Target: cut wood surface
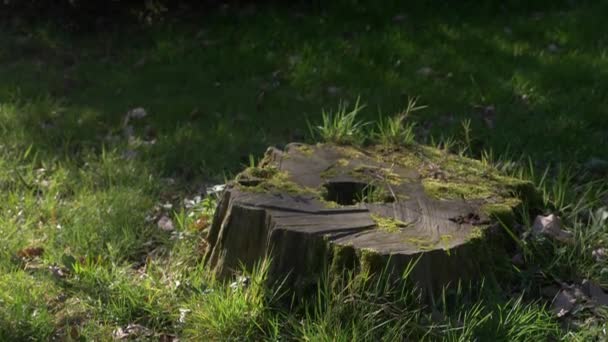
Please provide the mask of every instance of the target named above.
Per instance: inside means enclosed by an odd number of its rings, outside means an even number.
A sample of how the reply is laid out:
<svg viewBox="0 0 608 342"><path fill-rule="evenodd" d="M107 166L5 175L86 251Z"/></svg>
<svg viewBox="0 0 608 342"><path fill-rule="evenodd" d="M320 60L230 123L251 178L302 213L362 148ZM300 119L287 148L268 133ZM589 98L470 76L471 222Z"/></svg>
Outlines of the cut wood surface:
<svg viewBox="0 0 608 342"><path fill-rule="evenodd" d="M483 272L488 250L498 252L506 240L500 238L503 225L510 225L514 219L513 211L521 202L521 197L534 198L535 188L528 182L503 176L489 165L430 147L418 145L396 149L375 146L363 148L322 144L310 145L291 143L283 151L270 147L260 165L246 169L228 186L219 204L208 238L209 246L205 261L220 276L230 275L242 267L250 267L266 255L272 256L271 279L288 278L290 286L298 287L313 284L326 265L336 272L344 269L377 273L385 269L402 273L410 262L416 262L410 277L424 288L438 289L448 284L478 276Z"/></svg>

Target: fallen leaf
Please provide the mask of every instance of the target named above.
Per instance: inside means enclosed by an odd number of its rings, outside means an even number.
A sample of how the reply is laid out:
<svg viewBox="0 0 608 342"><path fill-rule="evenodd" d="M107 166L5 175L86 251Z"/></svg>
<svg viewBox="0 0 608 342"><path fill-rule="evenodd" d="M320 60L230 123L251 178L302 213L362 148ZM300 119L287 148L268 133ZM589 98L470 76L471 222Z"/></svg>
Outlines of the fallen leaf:
<svg viewBox="0 0 608 342"><path fill-rule="evenodd" d="M114 330L112 334L115 339L134 339L140 337L148 337L152 335L152 331L148 328L142 325L138 324L129 324L124 328L120 327Z"/></svg>
<svg viewBox="0 0 608 342"><path fill-rule="evenodd" d="M135 63L134 63L133 67L138 68L139 68L145 65L146 61L146 57L142 57Z"/></svg>
<svg viewBox="0 0 608 342"><path fill-rule="evenodd" d="M327 89L328 94L333 95L337 95L340 91L340 89L338 87L334 86L329 86Z"/></svg>
<svg viewBox="0 0 608 342"><path fill-rule="evenodd" d="M496 109L494 105L477 105L473 107L478 111L479 111L481 117L485 124L488 128L493 129L495 125L494 123L496 115Z"/></svg>
<svg viewBox="0 0 608 342"><path fill-rule="evenodd" d="M301 63L302 61L302 57L299 55L292 55L288 57L288 64L292 67L296 65Z"/></svg>
<svg viewBox="0 0 608 342"><path fill-rule="evenodd" d="M165 216L162 216L157 223L158 228L162 229L161 230L169 232L174 230L174 226L172 221L169 217Z"/></svg>
<svg viewBox="0 0 608 342"><path fill-rule="evenodd" d="M392 18L393 22L402 22L408 17L404 14L398 14L396 15Z"/></svg>
<svg viewBox="0 0 608 342"><path fill-rule="evenodd" d="M184 323L186 322L186 318L187 314L191 312L191 310L189 309L184 308L180 308L179 311L179 317L178 322L183 324Z"/></svg>
<svg viewBox="0 0 608 342"><path fill-rule="evenodd" d="M225 184L219 184L207 188L206 191L207 194L211 195L211 194L215 195L219 195L220 194L225 190L226 186Z"/></svg>
<svg viewBox="0 0 608 342"><path fill-rule="evenodd" d="M232 290L235 291L242 288L246 288L249 286L250 282L250 278L243 276L238 276L236 280L229 285Z"/></svg>
<svg viewBox="0 0 608 342"><path fill-rule="evenodd" d="M434 74L434 70L430 67L426 66L425 67L421 67L421 68L417 70L417 74L423 76L427 77L432 75Z"/></svg>
<svg viewBox="0 0 608 342"><path fill-rule="evenodd" d="M604 224L607 220L608 222L608 208L604 207L600 207L594 212L595 218L600 224Z"/></svg>
<svg viewBox="0 0 608 342"><path fill-rule="evenodd" d="M202 199L203 198L199 195L197 195L192 198L186 198L183 200L184 204L184 206L186 209L190 209L194 207L200 203Z"/></svg>
<svg viewBox="0 0 608 342"><path fill-rule="evenodd" d="M80 337L79 332L77 327L73 326L71 327L70 328L70 332L69 330L70 337L74 340L79 340Z"/></svg>
<svg viewBox="0 0 608 342"><path fill-rule="evenodd" d="M64 268L60 267L56 265L51 265L53 266L49 266L49 269L53 275L59 278L64 278L67 276L68 270Z"/></svg>
<svg viewBox="0 0 608 342"><path fill-rule="evenodd" d="M574 308L576 303L576 299L574 295L568 290L563 289L556 295L552 303L552 307L554 312L556 313L557 317L562 317L566 315Z"/></svg>
<svg viewBox="0 0 608 342"><path fill-rule="evenodd" d="M526 263L525 262L523 255L520 253L518 253L514 255L511 260L514 265L518 266L522 266Z"/></svg>
<svg viewBox="0 0 608 342"><path fill-rule="evenodd" d="M127 113L127 117L130 119L142 119L148 115L148 114L145 109L141 107L138 107L131 110Z"/></svg>
<svg viewBox="0 0 608 342"><path fill-rule="evenodd" d="M259 111L257 112L262 111L263 107L264 98L266 93L265 90L261 90L258 95L256 99L256 110Z"/></svg>
<svg viewBox="0 0 608 342"><path fill-rule="evenodd" d="M41 257L44 252L44 248L40 247L27 247L17 252L17 254L20 258L25 259L31 259L37 257Z"/></svg>
<svg viewBox="0 0 608 342"><path fill-rule="evenodd" d="M138 155L138 152L135 150L131 149L127 149L122 153L121 158L123 158L125 160L131 160L135 159Z"/></svg>
<svg viewBox="0 0 608 342"><path fill-rule="evenodd" d="M540 291L542 296L547 298L554 299L556 296L561 290L560 288L554 285L550 285L542 287Z"/></svg>
<svg viewBox="0 0 608 342"><path fill-rule="evenodd" d="M581 287L583 291L595 304L604 306L608 306L608 295L604 291L597 283L587 280L583 280Z"/></svg>
<svg viewBox="0 0 608 342"><path fill-rule="evenodd" d="M533 234L538 235L543 235L561 242L568 243L572 243L574 238L572 233L562 229L561 219L557 215L551 214L547 216L538 215L535 220L532 229Z"/></svg>
<svg viewBox="0 0 608 342"><path fill-rule="evenodd" d="M592 256L595 261L598 262L604 261L608 255L608 250L605 248L599 248L592 251Z"/></svg>
<svg viewBox="0 0 608 342"><path fill-rule="evenodd" d="M555 53L559 51L559 48L557 44L553 43L552 43L547 46L547 50L552 53Z"/></svg>
<svg viewBox="0 0 608 342"><path fill-rule="evenodd" d="M126 138L130 139L134 137L134 130L133 126L129 125L125 125L123 128L123 134L124 134Z"/></svg>
<svg viewBox="0 0 608 342"><path fill-rule="evenodd" d="M598 174L608 174L608 161L602 159L596 158L592 158L584 164L584 168L588 171Z"/></svg>
<svg viewBox="0 0 608 342"><path fill-rule="evenodd" d="M171 334L163 334L165 333L158 335L158 341L161 342L178 342L179 340L180 339L176 336Z"/></svg>
<svg viewBox="0 0 608 342"><path fill-rule="evenodd" d="M194 222L192 229L196 231L202 231L209 227L209 225L210 223L208 218L204 216L203 216L199 218Z"/></svg>

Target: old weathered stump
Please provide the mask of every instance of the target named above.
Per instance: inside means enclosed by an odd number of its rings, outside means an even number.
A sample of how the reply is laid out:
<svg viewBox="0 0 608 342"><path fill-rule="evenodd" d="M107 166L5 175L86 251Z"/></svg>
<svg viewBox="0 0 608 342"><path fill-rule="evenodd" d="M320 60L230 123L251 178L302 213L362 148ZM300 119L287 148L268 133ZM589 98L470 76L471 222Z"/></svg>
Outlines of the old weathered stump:
<svg viewBox="0 0 608 342"><path fill-rule="evenodd" d="M390 149L378 146L362 148L328 145L307 145L294 143L287 146L284 152L270 147L259 166L246 169L227 188L220 202L208 237L209 247L206 257L207 264L221 277L245 267L250 267L266 255L272 256L270 279L282 279L289 274L288 283L296 289L313 284L326 265L333 271L349 270L375 272L389 269L394 273L402 272L412 260L418 260L409 277L423 288L435 290L450 283L483 275L488 255L501 250L506 239L501 239L501 224L510 225L514 217L513 211L524 197L531 198L536 193L531 183L502 176L493 168L478 161L453 155L438 149L417 145L406 148Z"/></svg>

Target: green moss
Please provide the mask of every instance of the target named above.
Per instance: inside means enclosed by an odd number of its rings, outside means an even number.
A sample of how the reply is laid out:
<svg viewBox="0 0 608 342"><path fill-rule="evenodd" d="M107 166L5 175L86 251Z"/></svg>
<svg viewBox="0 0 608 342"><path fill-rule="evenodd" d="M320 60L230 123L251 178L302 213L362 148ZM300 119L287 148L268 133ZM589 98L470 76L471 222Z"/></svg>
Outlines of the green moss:
<svg viewBox="0 0 608 342"><path fill-rule="evenodd" d="M514 210L517 206L521 204L521 200L514 198L508 198L502 203L489 203L482 206L481 210L493 219L508 225L512 225L515 221L515 215Z"/></svg>
<svg viewBox="0 0 608 342"><path fill-rule="evenodd" d="M406 152L396 154L388 158L388 161L397 163L403 166L410 168L417 168L422 164L422 159L413 151L404 151Z"/></svg>
<svg viewBox="0 0 608 342"><path fill-rule="evenodd" d="M312 146L308 145L299 145L301 146L297 146L296 149L303 154L307 156L312 156L314 149Z"/></svg>
<svg viewBox="0 0 608 342"><path fill-rule="evenodd" d="M339 159L332 165L327 169L320 173L321 178L328 179L332 178L336 176L340 173L339 169L348 166L350 162L346 159L343 158Z"/></svg>
<svg viewBox="0 0 608 342"><path fill-rule="evenodd" d="M320 195L318 190L302 186L294 182L289 180L289 174L285 171L281 171L273 167L260 168L254 167L249 167L237 177L237 182L243 190L253 192L283 192L291 194L297 194ZM247 183L248 180L252 183Z"/></svg>
<svg viewBox="0 0 608 342"><path fill-rule="evenodd" d="M401 228L406 228L409 224L405 222L398 220L394 218L385 217L375 214L371 214L370 216L375 223L378 228L384 231L391 233L399 232Z"/></svg>
<svg viewBox="0 0 608 342"><path fill-rule="evenodd" d="M343 145L339 146L335 146L335 150L336 148L342 156L349 160L358 159L364 156L362 152L355 148L351 146L346 146Z"/></svg>
<svg viewBox="0 0 608 342"><path fill-rule="evenodd" d="M446 157L447 153L439 149L429 146L421 145L417 145L417 150L426 158L431 160L432 161L439 161L442 157Z"/></svg>
<svg viewBox="0 0 608 342"><path fill-rule="evenodd" d="M422 251L426 251L431 250L435 248L437 244L436 241L430 240L432 239L427 239L416 237L411 237L406 239L406 243L407 242L414 245L419 249Z"/></svg>
<svg viewBox="0 0 608 342"><path fill-rule="evenodd" d="M320 177L324 179L329 179L333 178L339 174L338 169L333 166L329 168L320 173Z"/></svg>
<svg viewBox="0 0 608 342"><path fill-rule="evenodd" d="M384 266L385 259L376 251L370 248L363 248L358 251L360 263L361 271L362 273L370 275L380 273L384 270Z"/></svg>
<svg viewBox="0 0 608 342"><path fill-rule="evenodd" d="M341 158L336 161L336 166L344 167L349 165L350 161L346 159L342 158Z"/></svg>
<svg viewBox="0 0 608 342"><path fill-rule="evenodd" d="M452 240L453 239L453 235L449 234L442 234L440 237L440 242L447 248L449 244Z"/></svg>
<svg viewBox="0 0 608 342"><path fill-rule="evenodd" d="M274 167L247 167L242 173L237 176L237 180L241 178L260 178L267 179L271 178L276 175L280 171Z"/></svg>
<svg viewBox="0 0 608 342"><path fill-rule="evenodd" d="M494 195L495 193L489 185L483 184L476 184L452 182L445 182L433 179L424 179L422 182L425 192L430 196L439 199L455 199L462 198L467 200L478 199L485 199Z"/></svg>
<svg viewBox="0 0 608 342"><path fill-rule="evenodd" d="M345 270L351 270L356 268L358 262L356 252L352 245L342 245L334 244L333 247L333 255L331 263L331 270L334 275L339 275Z"/></svg>
<svg viewBox="0 0 608 342"><path fill-rule="evenodd" d="M495 182L504 186L506 190L512 194L516 195L524 201L533 207L541 204L542 200L541 196L533 182L516 178L503 176L499 175L493 175L492 177Z"/></svg>
<svg viewBox="0 0 608 342"><path fill-rule="evenodd" d="M455 155L447 155L442 161L438 161L440 168L452 176L459 179L481 180L490 171L488 167L479 161L477 160L464 157L460 157Z"/></svg>
<svg viewBox="0 0 608 342"><path fill-rule="evenodd" d="M470 240L479 239L483 238L485 229L484 227L474 226L471 229L471 231L469 236Z"/></svg>
<svg viewBox="0 0 608 342"><path fill-rule="evenodd" d="M388 183L392 185L398 185L403 183L403 178L399 175L389 168L383 168L375 166L365 165L361 165L354 168L350 173L353 177L369 181L376 181L380 180L384 182Z"/></svg>
<svg viewBox="0 0 608 342"><path fill-rule="evenodd" d="M329 209L333 209L342 207L341 205L334 201L330 201L326 200L321 196L319 199L318 197L319 203L320 201L323 206L323 207Z"/></svg>

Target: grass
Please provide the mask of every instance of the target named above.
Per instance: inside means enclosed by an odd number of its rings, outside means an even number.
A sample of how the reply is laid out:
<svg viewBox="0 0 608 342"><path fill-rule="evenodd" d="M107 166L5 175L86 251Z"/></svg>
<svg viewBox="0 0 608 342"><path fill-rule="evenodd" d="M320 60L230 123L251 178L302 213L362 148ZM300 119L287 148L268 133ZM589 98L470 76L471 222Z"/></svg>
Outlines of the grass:
<svg viewBox="0 0 608 342"><path fill-rule="evenodd" d="M416 106L416 98L408 100L407 108L402 112L392 117L386 118L380 117L377 123L377 130L373 134L378 142L383 145L407 146L415 142L415 123L407 122L408 117L414 112L426 108L426 106Z"/></svg>
<svg viewBox="0 0 608 342"><path fill-rule="evenodd" d="M363 128L368 124L357 120L357 115L364 107L359 105L360 98L358 97L352 110L348 111L346 103L340 103L338 109L335 113L322 111L322 124L319 126L309 128L313 136L316 134L324 141L337 144L361 144L365 137Z"/></svg>
<svg viewBox="0 0 608 342"><path fill-rule="evenodd" d="M605 159L608 44L601 28L607 8L605 2L552 3L537 7L512 1L500 8L476 2L398 5L332 4L315 14L298 9L259 6L251 12L231 7L199 17L170 20L149 26L124 25L93 33L72 33L54 24L2 23L0 44L0 340L107 340L130 324L140 326L149 339L173 338L200 339L395 340L395 336L450 341L555 339L589 341L605 339L605 313L582 312L569 319L581 327L556 318L541 290L558 279L565 281L587 278L608 287L607 260L596 260L592 252L608 246L608 226L600 208L607 206L605 174L587 171L583 165L593 157ZM414 132L418 140L478 158L504 172L535 181L543 194L543 208L522 208L523 231L530 227L534 214L556 212L575 237L575 244L565 245L515 232L527 267L513 266L501 288L468 286L446 289L446 295L431 305L423 303L414 289L370 279L346 279L337 285L325 280L312 300L285 307L282 292L263 286L264 266L246 275L251 284L234 289L212 278L201 262L205 247L204 233L211 219L214 196L202 196L207 186L224 182L268 147L296 140L312 140L305 132L306 123L321 124L316 137L339 143L362 143L374 127L380 140L392 144L408 143ZM413 95L429 108L400 115ZM124 122L127 111L142 106L148 115ZM157 223L163 217L171 218L173 229L160 229ZM383 113L381 125L375 115Z"/></svg>

